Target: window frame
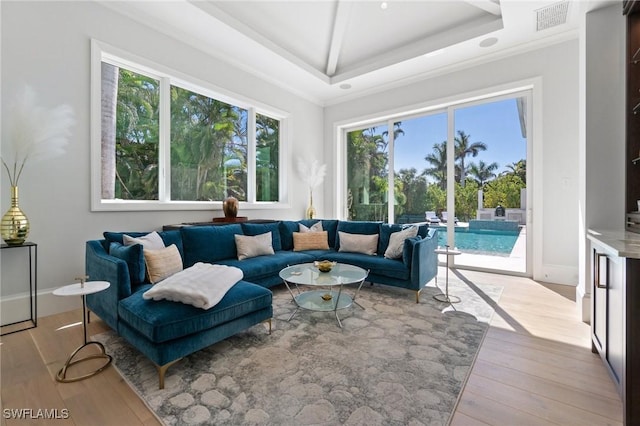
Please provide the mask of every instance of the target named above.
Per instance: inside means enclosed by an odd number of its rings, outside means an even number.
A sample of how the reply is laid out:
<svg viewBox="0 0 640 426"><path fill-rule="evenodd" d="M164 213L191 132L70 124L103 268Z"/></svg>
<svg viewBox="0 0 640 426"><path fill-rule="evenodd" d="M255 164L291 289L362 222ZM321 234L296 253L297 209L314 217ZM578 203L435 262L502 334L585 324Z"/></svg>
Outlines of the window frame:
<svg viewBox="0 0 640 426"><path fill-rule="evenodd" d="M248 114L247 191L247 201L240 201L240 209L280 209L289 207L288 166L286 162L291 136L291 117L289 113L238 94L231 92L207 82L153 62L94 39L91 42L91 155L90 169L91 183L91 211L160 211L193 210L222 210L222 200L214 201L182 201L169 199L171 191L170 130L170 87L173 85L247 110ZM159 173L158 200L101 199L101 172L102 168L101 151L101 91L101 62L105 62L160 80L159 133L159 154L158 161ZM256 113L279 121L278 186L279 201L256 201Z"/></svg>

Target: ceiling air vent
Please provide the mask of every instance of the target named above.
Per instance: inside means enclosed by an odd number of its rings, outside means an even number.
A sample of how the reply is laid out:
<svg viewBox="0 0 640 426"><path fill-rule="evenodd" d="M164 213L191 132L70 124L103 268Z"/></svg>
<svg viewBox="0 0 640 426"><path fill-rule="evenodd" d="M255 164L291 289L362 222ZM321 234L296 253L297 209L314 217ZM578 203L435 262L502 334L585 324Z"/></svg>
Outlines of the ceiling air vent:
<svg viewBox="0 0 640 426"><path fill-rule="evenodd" d="M566 23L569 4L568 0L562 2L556 3L546 7L536 10L537 18L537 31L541 31L552 27Z"/></svg>

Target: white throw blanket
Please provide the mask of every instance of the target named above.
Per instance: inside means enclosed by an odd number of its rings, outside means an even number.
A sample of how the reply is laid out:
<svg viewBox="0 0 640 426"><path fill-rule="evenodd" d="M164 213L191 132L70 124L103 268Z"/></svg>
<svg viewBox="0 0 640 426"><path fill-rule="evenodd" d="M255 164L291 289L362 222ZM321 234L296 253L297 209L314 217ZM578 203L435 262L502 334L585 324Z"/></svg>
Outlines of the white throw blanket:
<svg viewBox="0 0 640 426"><path fill-rule="evenodd" d="M156 284L143 294L144 299L162 300L163 299L192 305L206 310L216 305L235 284L243 278L243 272L238 268L230 266L201 263L196 264L167 278Z"/></svg>

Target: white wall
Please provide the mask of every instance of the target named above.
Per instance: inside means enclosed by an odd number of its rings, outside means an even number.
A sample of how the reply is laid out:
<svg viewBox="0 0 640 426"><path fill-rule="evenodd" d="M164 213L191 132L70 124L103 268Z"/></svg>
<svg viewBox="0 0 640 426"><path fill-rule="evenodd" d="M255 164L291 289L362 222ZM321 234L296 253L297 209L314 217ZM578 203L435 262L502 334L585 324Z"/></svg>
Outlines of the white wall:
<svg viewBox="0 0 640 426"><path fill-rule="evenodd" d="M335 154L334 125L365 117L372 117L387 112L424 104L442 99L463 98L469 93L483 91L491 87L504 87L510 83L528 80L537 81L534 97L534 116L533 149L536 156L527 164L534 169L534 181L528 183L534 192L533 219L533 232L527 234L534 239L533 275L535 279L557 283L576 285L578 278L577 216L578 207L578 40L572 40L541 49L442 75L377 94L346 102L325 108L324 127L326 149ZM335 170L330 170L327 176L335 176ZM334 181L324 187L336 186ZM330 200L325 192L325 199Z"/></svg>
<svg viewBox="0 0 640 426"><path fill-rule="evenodd" d="M19 183L21 206L30 219L31 231L28 239L39 244L38 286L44 292L39 301L40 316L55 312L54 297L46 294L56 287L73 282L74 277L84 273L85 240L100 238L104 230L159 230L163 224L210 220L214 216L222 216L220 211L148 212L90 212L90 39L94 38L228 90L291 113L292 119L292 148L285 166L291 165L297 156L314 156L322 160L322 108L190 47L92 2L1 2L1 52L3 147L6 142L6 111L15 89L25 83L34 87L40 95L42 103L50 107L68 102L76 112L77 123L65 155L46 163L29 164ZM290 170L290 209L248 210L239 213L254 218L297 219L303 217L308 201L308 191L296 176L294 170ZM15 250L3 250L1 254L1 294L3 299L27 290L19 263L22 259ZM9 185L3 169L1 177L0 207L3 214L9 207ZM315 194L314 201L319 215L325 215L323 194ZM8 323L3 314L2 323Z"/></svg>
<svg viewBox="0 0 640 426"><path fill-rule="evenodd" d="M590 284L591 280L590 259L591 254L590 245L586 238L586 231L590 228L605 230L624 230L625 208L625 167L625 69L626 23L620 5L616 5L590 12L585 17L582 27L580 71L581 83L580 152L580 206L578 219L580 226L578 238L579 250L579 281L576 298L582 319L587 322L590 318Z"/></svg>

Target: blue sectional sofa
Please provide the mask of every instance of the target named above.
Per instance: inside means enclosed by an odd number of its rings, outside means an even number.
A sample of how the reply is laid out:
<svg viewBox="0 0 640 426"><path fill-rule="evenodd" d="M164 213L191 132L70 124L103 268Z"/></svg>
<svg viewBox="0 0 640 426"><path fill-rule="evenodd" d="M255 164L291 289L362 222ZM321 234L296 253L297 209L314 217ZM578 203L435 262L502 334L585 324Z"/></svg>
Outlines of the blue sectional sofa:
<svg viewBox="0 0 640 426"><path fill-rule="evenodd" d="M104 232L104 239L86 241L86 274L93 280L109 281L112 285L105 291L87 296L87 306L121 336L154 362L159 372L160 388L164 387L164 376L168 367L183 357L224 339L258 323L272 320L272 293L267 289L282 282L278 274L285 266L325 259L359 266L369 271L367 281L414 290L418 304L420 291L437 275L437 230L421 225L416 236L405 239L401 259L388 259L383 256L393 233L401 230L403 226L374 222L321 220L323 230L327 231L328 249L296 251L294 245L294 233L298 232L300 224L310 227L319 220L301 220L184 227L179 230L159 232L165 246L176 244L185 269L199 262L222 264L240 268L244 274L243 280L237 283L216 306L208 310L170 301L145 300L141 295L152 286L145 279L141 245L123 246L123 236L140 237L148 232ZM271 232L273 254L238 260L235 235L256 236ZM340 251L340 231L351 234L378 235L377 253L373 255Z"/></svg>

